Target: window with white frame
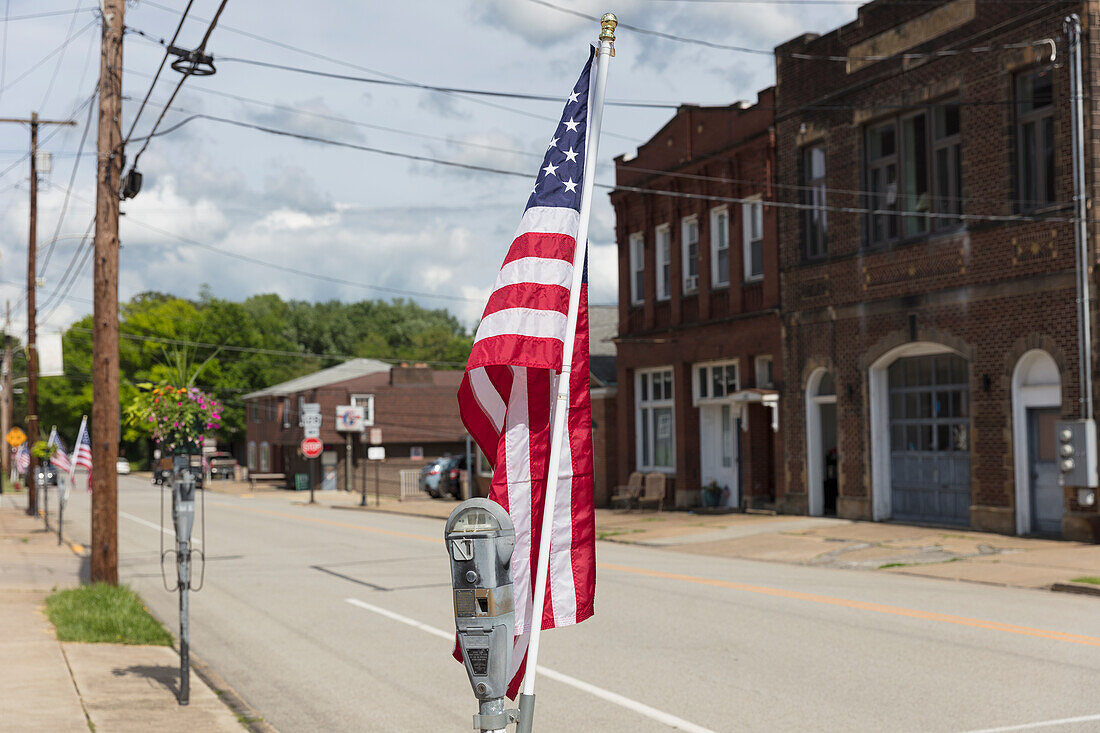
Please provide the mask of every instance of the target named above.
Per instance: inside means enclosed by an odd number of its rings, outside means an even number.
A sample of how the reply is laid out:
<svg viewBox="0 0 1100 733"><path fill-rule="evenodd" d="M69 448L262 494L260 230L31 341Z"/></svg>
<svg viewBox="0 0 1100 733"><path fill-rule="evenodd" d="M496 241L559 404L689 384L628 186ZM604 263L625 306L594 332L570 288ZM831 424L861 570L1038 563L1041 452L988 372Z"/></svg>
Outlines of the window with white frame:
<svg viewBox="0 0 1100 733"><path fill-rule="evenodd" d="M710 246L712 285L716 287L728 286L729 280L729 215L727 207L721 207L710 210Z"/></svg>
<svg viewBox="0 0 1100 733"><path fill-rule="evenodd" d="M256 443L253 441L248 443L247 450L247 466L250 471L255 471L257 463L257 448Z"/></svg>
<svg viewBox="0 0 1100 733"><path fill-rule="evenodd" d="M664 368L642 371L636 374L637 463L639 470L652 469L675 469L674 401L673 372L671 367Z"/></svg>
<svg viewBox="0 0 1100 733"><path fill-rule="evenodd" d="M422 460L424 457L424 453L423 446L411 446L409 450L409 455L410 459L417 460Z"/></svg>
<svg viewBox="0 0 1100 733"><path fill-rule="evenodd" d="M756 386L759 388L771 388L774 386L773 373L773 358L769 355L755 357L755 366Z"/></svg>
<svg viewBox="0 0 1100 733"><path fill-rule="evenodd" d="M748 281L757 280L763 278L763 203L759 195L747 199L742 205L743 237L744 279Z"/></svg>
<svg viewBox="0 0 1100 733"><path fill-rule="evenodd" d="M698 277L699 223L697 217L692 216L683 220L681 226L682 257L683 289L683 294L692 294L698 292Z"/></svg>
<svg viewBox="0 0 1100 733"><path fill-rule="evenodd" d="M267 473L271 471L270 462L270 446L268 442L265 441L260 444L259 463L259 469L261 473Z"/></svg>
<svg viewBox="0 0 1100 733"><path fill-rule="evenodd" d="M671 237L669 224L657 226L656 233L657 277L657 300L668 300L671 296Z"/></svg>
<svg viewBox="0 0 1100 733"><path fill-rule="evenodd" d="M712 400L722 400L740 389L739 372L739 363L735 360L695 364L694 387L696 402Z"/></svg>
<svg viewBox="0 0 1100 733"><path fill-rule="evenodd" d="M629 242L631 303L635 305L644 303L644 234L639 232L630 235Z"/></svg>
<svg viewBox="0 0 1100 733"><path fill-rule="evenodd" d="M366 426L374 426L374 394L353 394L351 397L351 406L364 406L365 422Z"/></svg>

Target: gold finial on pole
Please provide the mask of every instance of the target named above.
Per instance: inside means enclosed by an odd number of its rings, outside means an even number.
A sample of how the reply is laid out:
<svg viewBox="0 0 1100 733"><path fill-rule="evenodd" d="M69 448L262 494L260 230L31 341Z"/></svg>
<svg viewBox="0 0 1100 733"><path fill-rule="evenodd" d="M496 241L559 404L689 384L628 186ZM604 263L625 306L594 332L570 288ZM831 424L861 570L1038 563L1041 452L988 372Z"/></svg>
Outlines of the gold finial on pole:
<svg viewBox="0 0 1100 733"><path fill-rule="evenodd" d="M601 17L601 31L598 38L601 42L606 40L609 44L610 50L610 56L615 57L615 49L614 45L615 39L615 30L618 24L618 20L615 14L608 12Z"/></svg>

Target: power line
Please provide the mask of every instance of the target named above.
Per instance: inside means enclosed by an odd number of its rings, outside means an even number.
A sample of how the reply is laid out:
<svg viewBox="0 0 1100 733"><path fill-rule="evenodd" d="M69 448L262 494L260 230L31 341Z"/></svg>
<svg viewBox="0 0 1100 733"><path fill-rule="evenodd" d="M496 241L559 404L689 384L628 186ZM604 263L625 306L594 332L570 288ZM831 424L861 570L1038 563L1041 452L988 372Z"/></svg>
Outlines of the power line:
<svg viewBox="0 0 1100 733"><path fill-rule="evenodd" d="M5 13L4 23L43 18L69 14L77 11L65 10L55 10L36 13L26 14L18 16L10 16ZM77 8L85 12L92 12L94 8ZM10 0L7 1L10 5Z"/></svg>
<svg viewBox="0 0 1100 733"><path fill-rule="evenodd" d="M865 61L879 61L891 59L914 59L949 56L956 56L973 53L986 53L999 50L1026 48L1038 43L1026 43L982 46L962 49L945 49L929 52L870 55L817 55L792 52L781 53L771 49L762 49L719 43L696 38L686 37L636 26L619 21L618 28L677 42L749 54L782 57L800 60L814 60L834 62ZM599 22L599 17L570 8L557 5L546 0L527 0L531 3L591 21Z"/></svg>
<svg viewBox="0 0 1100 733"><path fill-rule="evenodd" d="M179 81L154 124L149 135L144 138L144 144L135 156L130 170L136 170L138 161L147 148L156 131L175 98L188 78L196 72L196 65L192 64L183 72ZM193 56L201 57L204 53L206 45L226 5L228 0L221 0L217 10L197 48L192 52ZM186 9L190 10L190 1ZM129 134L126 139L131 139Z"/></svg>
<svg viewBox="0 0 1100 733"><path fill-rule="evenodd" d="M0 178L2 178L15 169L23 162L29 159L30 154L28 151L7 167L0 171ZM70 118L79 112L95 98L94 91L85 101L77 105L68 116ZM56 127L47 133L39 143L40 148L44 145L61 131L61 127Z"/></svg>
<svg viewBox="0 0 1100 733"><path fill-rule="evenodd" d="M829 205L820 205L701 194L602 183L596 182L598 188L729 203L758 203L770 207L858 214L890 216L917 216L934 219L999 222L1020 222L1035 221L1071 223L1075 218L1021 215L931 213ZM172 132L195 120L204 119L281 136L388 156L489 173L530 178L530 173L406 153L341 141L205 114L196 114L182 120L171 127L157 134L162 135Z"/></svg>
<svg viewBox="0 0 1100 733"><path fill-rule="evenodd" d="M0 94L14 86L32 73L56 55L61 52L71 43L95 25L97 21L93 21L84 26L75 34L70 36L62 43L36 62L17 77L0 88Z"/></svg>
<svg viewBox="0 0 1100 733"><path fill-rule="evenodd" d="M377 70L261 35L222 23L221 28L229 32L279 48L300 54L385 78L410 83L412 80ZM527 117L557 123L559 118L539 114L494 103L486 100L455 93L446 93L473 103ZM144 5L174 14L179 11L152 0L144 0ZM635 137L604 130L603 135L637 143L642 141ZM194 16L201 20L205 20L198 16Z"/></svg>
<svg viewBox="0 0 1100 733"><path fill-rule="evenodd" d="M165 52L145 96L136 113L129 130L122 143L123 149L129 141L139 120L147 102L157 83L170 54L166 47ZM188 3L178 23L171 40L168 45L173 45L181 31L194 0L188 0Z"/></svg>
<svg viewBox="0 0 1100 733"><path fill-rule="evenodd" d="M51 94L65 56L65 49L64 47L59 56L52 76L46 90L39 108L44 110ZM66 48L71 38L72 38L78 13L81 9L79 2L73 10L67 34L65 46Z"/></svg>
<svg viewBox="0 0 1100 733"><path fill-rule="evenodd" d="M59 215L54 235L43 257L43 262L39 271L39 276L44 276L60 233L67 211L70 198L70 193L75 181L81 158L78 154L74 159L73 165L68 186L65 190L66 191L61 211ZM90 127L94 105L88 104L88 111L80 142L78 146L78 151L83 151Z"/></svg>

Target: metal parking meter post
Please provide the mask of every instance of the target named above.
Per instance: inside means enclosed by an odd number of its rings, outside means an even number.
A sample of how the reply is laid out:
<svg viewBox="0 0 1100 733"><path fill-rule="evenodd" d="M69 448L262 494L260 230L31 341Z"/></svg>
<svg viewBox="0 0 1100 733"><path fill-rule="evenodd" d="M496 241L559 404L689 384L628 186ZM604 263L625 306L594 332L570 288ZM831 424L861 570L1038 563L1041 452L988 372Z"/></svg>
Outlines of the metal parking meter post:
<svg viewBox="0 0 1100 733"><path fill-rule="evenodd" d="M310 462L309 467L310 483L309 481L310 489L310 496L309 503L314 505L315 501L314 495L316 478L316 470L317 458L308 459Z"/></svg>
<svg viewBox="0 0 1100 733"><path fill-rule="evenodd" d="M380 461L375 461L375 498L376 500L375 505L380 507Z"/></svg>
<svg viewBox="0 0 1100 733"><path fill-rule="evenodd" d="M176 536L177 572L177 586L179 593L180 633L179 637L180 665L180 684L178 701L180 705L188 705L190 684L189 663L189 601L188 592L191 587L191 536L195 515L195 494L196 486L195 477L190 468L190 455L174 456L174 472L172 513Z"/></svg>
<svg viewBox="0 0 1100 733"><path fill-rule="evenodd" d="M58 488L58 500L59 512L57 532L58 546L63 545L62 533L63 515L63 511L65 503L65 496L64 491L61 485L61 480L59 477Z"/></svg>
<svg viewBox="0 0 1100 733"><path fill-rule="evenodd" d="M506 731L508 723L518 721L519 711L505 709L505 698L509 682L515 630L514 603L510 563L515 541L515 530L507 513L499 504L483 498L473 498L460 503L447 520L445 535L452 577L454 612L458 646L475 696L479 702L479 713L473 717L474 728L485 733Z"/></svg>
<svg viewBox="0 0 1100 733"><path fill-rule="evenodd" d="M48 486L44 467L40 464L36 469L35 479L38 498L38 505L42 512L45 530L49 532L50 528L48 517Z"/></svg>

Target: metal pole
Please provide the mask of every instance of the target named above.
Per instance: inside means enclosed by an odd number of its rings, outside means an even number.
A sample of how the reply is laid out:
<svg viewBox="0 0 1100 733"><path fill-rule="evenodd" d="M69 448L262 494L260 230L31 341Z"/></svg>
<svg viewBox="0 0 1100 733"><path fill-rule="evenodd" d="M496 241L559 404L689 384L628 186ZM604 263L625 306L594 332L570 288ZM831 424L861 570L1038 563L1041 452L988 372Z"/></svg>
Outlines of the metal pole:
<svg viewBox="0 0 1100 733"><path fill-rule="evenodd" d="M101 0L102 28L97 144L98 163L93 268L93 315L92 410L90 423L92 462L97 468L92 474L91 580L114 585L118 583L118 507L116 466L119 437L119 330L118 307L119 253L119 187L123 154L121 138L121 97L125 0Z"/></svg>
<svg viewBox="0 0 1100 733"><path fill-rule="evenodd" d="M309 503L314 505L315 501L314 495L316 476L316 464L318 459L314 458L315 459L309 459L310 495Z"/></svg>
<svg viewBox="0 0 1100 733"><path fill-rule="evenodd" d="M367 489L366 466L366 461L362 459L361 464L360 478L361 476L361 499L360 506L367 507ZM366 450L365 445L363 450Z"/></svg>
<svg viewBox="0 0 1100 733"><path fill-rule="evenodd" d="M11 375L12 361L10 309L10 301L7 301L5 313L4 350L2 373L2 395L0 395L0 432L6 437L11 428L12 408L12 379ZM0 449L0 468L4 477L8 477L10 473L11 463L10 451L5 447Z"/></svg>
<svg viewBox="0 0 1100 733"><path fill-rule="evenodd" d="M1093 419L1091 320L1089 273L1091 261L1087 230L1087 198L1085 186L1084 122L1080 19L1075 13L1064 19L1064 29L1069 38L1069 65L1072 110L1071 121L1071 132L1074 190L1074 226L1076 250L1077 290L1079 329L1079 360L1081 395L1081 412L1084 419Z"/></svg>
<svg viewBox="0 0 1100 733"><path fill-rule="evenodd" d="M374 461L375 465L375 490L376 506L380 506L380 461Z"/></svg>
<svg viewBox="0 0 1100 733"><path fill-rule="evenodd" d="M466 461L466 480L464 490L463 500L471 498L473 491L474 469L473 456L471 448L471 437L468 433L465 437Z"/></svg>
<svg viewBox="0 0 1100 733"><path fill-rule="evenodd" d="M580 215L573 262L573 278L570 290L562 364L551 425L551 439L543 511L542 531L534 580L533 611L526 624L530 633L525 674L519 706L520 714L516 733L531 733L533 724L534 690L549 565L550 542L558 481L558 469L563 435L567 429L564 420L569 398L569 384L579 308L579 298L586 260L587 240L607 74L609 60L614 51L614 32L618 19L608 12L602 18L593 98L589 98L589 127L587 132Z"/></svg>
<svg viewBox="0 0 1100 733"><path fill-rule="evenodd" d="M180 620L180 688L179 705L189 705L189 600L188 593L190 566L190 555L189 544L188 540L180 539L178 549L180 584L179 602Z"/></svg>
<svg viewBox="0 0 1100 733"><path fill-rule="evenodd" d="M57 531L58 539L58 546L62 545L63 541L62 536L63 512L65 502L64 499L64 493L61 484L61 480L59 476L58 491L58 496L59 514Z"/></svg>
<svg viewBox="0 0 1100 733"><path fill-rule="evenodd" d="M352 448L352 435L349 431L346 436L345 475L345 490L350 492L352 489L352 459L353 455Z"/></svg>

